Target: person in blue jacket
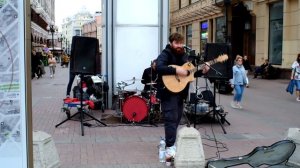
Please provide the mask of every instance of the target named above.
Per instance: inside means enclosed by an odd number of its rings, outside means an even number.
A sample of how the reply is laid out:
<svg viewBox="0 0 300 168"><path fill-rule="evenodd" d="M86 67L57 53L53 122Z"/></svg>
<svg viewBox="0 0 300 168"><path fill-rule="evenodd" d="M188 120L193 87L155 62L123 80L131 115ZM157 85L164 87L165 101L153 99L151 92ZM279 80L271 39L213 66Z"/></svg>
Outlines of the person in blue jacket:
<svg viewBox="0 0 300 168"><path fill-rule="evenodd" d="M231 107L233 108L237 108L242 109L241 101L243 96L245 86L248 86L248 81L244 66L243 65L243 57L239 55L237 55L235 60L235 64L232 68L233 72L233 77L231 81L231 87L234 88L235 92L233 100L231 103Z"/></svg>

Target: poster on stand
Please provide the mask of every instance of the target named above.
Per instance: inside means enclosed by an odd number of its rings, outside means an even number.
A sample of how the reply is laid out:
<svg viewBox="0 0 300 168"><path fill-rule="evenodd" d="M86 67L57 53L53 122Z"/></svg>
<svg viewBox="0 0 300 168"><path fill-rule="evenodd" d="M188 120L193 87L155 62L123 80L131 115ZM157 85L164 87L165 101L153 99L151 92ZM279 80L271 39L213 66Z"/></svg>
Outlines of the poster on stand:
<svg viewBox="0 0 300 168"><path fill-rule="evenodd" d="M26 124L25 99L25 33L24 0L0 0L0 75L0 167L21 168L26 168L28 163L27 154L27 132Z"/></svg>

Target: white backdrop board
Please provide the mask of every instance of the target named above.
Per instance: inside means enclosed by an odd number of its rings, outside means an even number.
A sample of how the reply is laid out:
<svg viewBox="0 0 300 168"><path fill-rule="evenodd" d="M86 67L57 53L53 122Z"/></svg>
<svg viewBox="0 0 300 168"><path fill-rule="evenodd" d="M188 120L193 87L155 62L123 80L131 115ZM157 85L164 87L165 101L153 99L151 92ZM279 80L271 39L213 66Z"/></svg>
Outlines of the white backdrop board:
<svg viewBox="0 0 300 168"><path fill-rule="evenodd" d="M28 131L27 124L28 120L27 116L29 112L26 111L27 102L25 92L26 83L25 76L26 71L25 60L25 23L26 17L25 12L25 1L21 0L7 1L0 1L0 61L0 128L0 167L19 168L23 168L28 167L28 139L27 135Z"/></svg>
<svg viewBox="0 0 300 168"><path fill-rule="evenodd" d="M111 98L117 91L116 86L118 82L131 80L134 77L141 80L144 69L149 67L152 60L157 58L161 51L165 47L168 36L168 28L169 20L168 16L169 6L168 0L160 1L162 0L102 0L103 22L103 39L102 61L103 59L102 72L104 76L105 76L110 88L108 97L111 104ZM129 90L135 89L142 90L143 86L140 80L136 80L135 84L125 88Z"/></svg>
<svg viewBox="0 0 300 168"><path fill-rule="evenodd" d="M116 82L125 81L133 78L134 77L141 80L144 69L150 66L151 60L157 57L159 50L157 42L158 40L158 27L119 27L116 28L115 49L115 56L114 64L118 66L114 66L115 80ZM140 80L136 80L136 83L125 88L126 89L136 89L141 90L143 87Z"/></svg>

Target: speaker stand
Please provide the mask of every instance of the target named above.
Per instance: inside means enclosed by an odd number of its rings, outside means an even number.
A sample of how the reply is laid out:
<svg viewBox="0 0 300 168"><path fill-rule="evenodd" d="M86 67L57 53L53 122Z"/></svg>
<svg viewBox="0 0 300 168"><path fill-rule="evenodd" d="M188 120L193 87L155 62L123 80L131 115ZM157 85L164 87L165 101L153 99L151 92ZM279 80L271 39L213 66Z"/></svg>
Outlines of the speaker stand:
<svg viewBox="0 0 300 168"><path fill-rule="evenodd" d="M87 104L83 104L83 80L84 76L83 74L79 74L80 78L80 107L78 108L78 112L77 112L74 114L56 125L54 126L57 127L61 125L67 121L72 119L74 117L78 115L79 113L80 117L81 129L82 136L84 136L84 125L83 120L85 115L86 115L91 118L91 119L96 121L105 126L107 126L106 124L97 119L91 115L85 112L86 111L82 108Z"/></svg>
<svg viewBox="0 0 300 168"><path fill-rule="evenodd" d="M211 114L212 112L213 119L216 120L221 127L225 135L226 133L227 135L227 133L223 125L225 122L229 125L231 125L229 121L225 119L226 115L222 114L221 114L219 110L216 110L216 86L219 82L219 80L215 79L214 82L213 94L214 98L213 109L206 114L204 114L206 115L200 118L200 119Z"/></svg>

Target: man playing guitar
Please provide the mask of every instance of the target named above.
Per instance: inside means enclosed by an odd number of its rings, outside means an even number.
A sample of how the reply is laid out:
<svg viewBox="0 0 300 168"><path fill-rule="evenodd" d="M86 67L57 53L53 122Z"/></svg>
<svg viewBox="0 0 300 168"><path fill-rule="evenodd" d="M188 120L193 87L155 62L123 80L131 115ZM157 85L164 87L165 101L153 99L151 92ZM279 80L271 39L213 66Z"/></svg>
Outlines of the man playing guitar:
<svg viewBox="0 0 300 168"><path fill-rule="evenodd" d="M158 77L157 86L158 91L157 96L161 101L161 108L164 118L164 124L166 144L166 161L170 162L172 158L174 158L176 151L175 143L176 139L177 129L182 116L184 99L186 99L188 92L189 84L187 84L183 90L177 92L173 92L167 89L162 78L167 75L185 76L189 76L191 72L183 67L182 66L189 60L184 50L183 46L184 38L180 33L174 33L169 36L169 43L157 58L157 69ZM205 73L209 70L209 66L203 66L203 67L199 74ZM169 66L173 64L175 66Z"/></svg>

